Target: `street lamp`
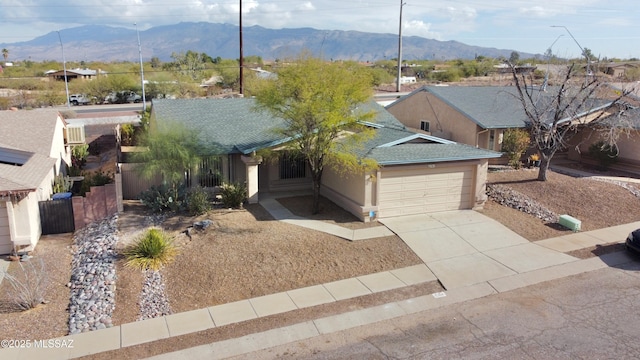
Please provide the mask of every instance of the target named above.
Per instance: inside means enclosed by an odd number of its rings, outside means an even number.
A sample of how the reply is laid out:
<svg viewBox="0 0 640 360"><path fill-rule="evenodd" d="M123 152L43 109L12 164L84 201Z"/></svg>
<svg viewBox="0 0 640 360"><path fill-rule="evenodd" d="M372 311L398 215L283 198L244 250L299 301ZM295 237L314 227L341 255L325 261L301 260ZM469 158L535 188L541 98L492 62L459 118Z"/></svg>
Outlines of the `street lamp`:
<svg viewBox="0 0 640 360"><path fill-rule="evenodd" d="M141 75L142 97L143 107L143 111L146 111L146 101L145 92L144 77L143 64L142 59L141 46L139 34L137 23L133 23L136 29L138 45L139 54L139 58Z"/></svg>
<svg viewBox="0 0 640 360"><path fill-rule="evenodd" d="M547 84L548 84L550 68L550 62L552 55L552 48L555 43L564 35L560 34L553 42L549 47L546 52L547 58L547 71L545 75L544 83L542 87L544 92L545 91L546 91Z"/></svg>
<svg viewBox="0 0 640 360"><path fill-rule="evenodd" d="M589 76L590 72L590 60L586 53L582 47L575 38L566 26L557 25L553 25L550 27L559 28L564 28L574 41L580 49L582 53L582 55L586 58L587 64L585 79L585 84L587 81L587 77Z"/></svg>
<svg viewBox="0 0 640 360"><path fill-rule="evenodd" d="M61 32L57 31L59 39L62 52L63 64L64 78L66 93L66 98L67 108L70 108L69 92L68 87L68 82L66 68L66 62L65 58L63 45L61 39L60 33Z"/></svg>

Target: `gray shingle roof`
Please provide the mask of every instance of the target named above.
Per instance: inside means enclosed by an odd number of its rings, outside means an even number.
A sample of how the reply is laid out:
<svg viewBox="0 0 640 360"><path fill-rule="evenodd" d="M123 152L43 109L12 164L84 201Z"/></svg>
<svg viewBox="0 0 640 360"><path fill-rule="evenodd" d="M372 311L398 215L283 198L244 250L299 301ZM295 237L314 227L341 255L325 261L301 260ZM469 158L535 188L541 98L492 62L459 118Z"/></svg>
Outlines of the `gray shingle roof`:
<svg viewBox="0 0 640 360"><path fill-rule="evenodd" d="M222 153L245 153L281 144L288 140L275 131L284 125L284 121L273 117L268 113L254 111L254 100L247 98L235 98L233 99L169 99L153 100L153 111L159 123L178 122L199 132L201 141L215 144ZM375 128L375 136L364 144L363 148L359 151L359 155L372 158L382 164L394 164L465 160L482 158L499 157L500 153L480 149L429 136L419 134L409 131L392 115L383 107L373 101L359 106L362 111L375 111L376 115L372 123Z"/></svg>
<svg viewBox="0 0 640 360"><path fill-rule="evenodd" d="M50 109L41 109L26 111L0 111L0 152L5 149L22 151L27 160L20 166L10 164L0 163L0 192L10 192L30 190L35 190L52 170L56 163L56 159L49 157L59 114L58 110Z"/></svg>
<svg viewBox="0 0 640 360"><path fill-rule="evenodd" d="M450 106L466 116L481 127L486 129L499 128L510 128L514 127L519 128L525 127L525 123L526 117L519 101L514 97L517 89L513 86L426 86L416 91L426 91L437 97ZM402 99L388 106L390 107L402 100Z"/></svg>
<svg viewBox="0 0 640 360"><path fill-rule="evenodd" d="M22 150L39 153L48 156L51 154L52 144L59 113L56 109L37 109L35 110L0 111L0 143Z"/></svg>

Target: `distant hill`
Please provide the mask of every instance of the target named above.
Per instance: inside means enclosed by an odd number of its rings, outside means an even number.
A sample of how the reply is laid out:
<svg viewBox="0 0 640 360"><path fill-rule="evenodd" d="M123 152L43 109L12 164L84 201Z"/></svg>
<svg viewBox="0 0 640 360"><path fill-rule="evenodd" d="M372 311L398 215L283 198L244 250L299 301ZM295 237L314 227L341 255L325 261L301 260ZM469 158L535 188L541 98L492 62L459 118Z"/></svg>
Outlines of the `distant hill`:
<svg viewBox="0 0 640 360"><path fill-rule="evenodd" d="M257 55L268 61L297 54L304 48L327 59L369 61L397 58L398 38L397 34L368 33L355 31L321 30L309 28L283 29L269 29L259 26L243 27L243 52L245 56ZM170 60L172 53L191 51L203 52L213 57L239 58L239 29L235 25L200 22L186 22L172 25L154 27L140 32L140 36L143 59L147 61L153 56L165 61ZM60 30L66 61L137 61L139 57L136 31L130 29L96 25L88 25ZM511 52L518 50L489 48L468 45L455 41L441 41L412 36L403 38L403 59L409 61L413 59L472 59L477 56L509 58ZM29 59L36 61L61 59L60 42L56 31L25 42L0 44L0 48L7 48L10 52L10 59L15 61ZM520 53L521 58L533 58L534 54Z"/></svg>

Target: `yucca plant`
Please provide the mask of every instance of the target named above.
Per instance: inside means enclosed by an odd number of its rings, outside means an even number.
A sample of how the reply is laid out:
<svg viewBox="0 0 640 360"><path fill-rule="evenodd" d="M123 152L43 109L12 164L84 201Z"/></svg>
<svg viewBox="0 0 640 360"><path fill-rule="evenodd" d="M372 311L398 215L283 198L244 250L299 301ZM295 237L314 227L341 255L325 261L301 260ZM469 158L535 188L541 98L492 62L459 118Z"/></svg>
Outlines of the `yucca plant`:
<svg viewBox="0 0 640 360"><path fill-rule="evenodd" d="M142 270L158 270L173 261L178 253L178 250L167 233L156 228L149 229L139 238L135 242L124 249L123 254L127 260L126 266Z"/></svg>

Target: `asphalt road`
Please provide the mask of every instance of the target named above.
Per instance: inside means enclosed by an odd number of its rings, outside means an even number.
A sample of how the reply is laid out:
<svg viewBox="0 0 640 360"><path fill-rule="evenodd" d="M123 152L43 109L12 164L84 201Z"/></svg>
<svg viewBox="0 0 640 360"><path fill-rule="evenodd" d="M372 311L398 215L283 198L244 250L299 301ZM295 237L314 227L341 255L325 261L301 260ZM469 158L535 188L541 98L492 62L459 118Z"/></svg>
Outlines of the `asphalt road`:
<svg viewBox="0 0 640 360"><path fill-rule="evenodd" d="M289 344L235 358L233 359L636 359L640 358L640 256L638 262L627 264L627 268L608 268L445 307L437 310L424 312Z"/></svg>

